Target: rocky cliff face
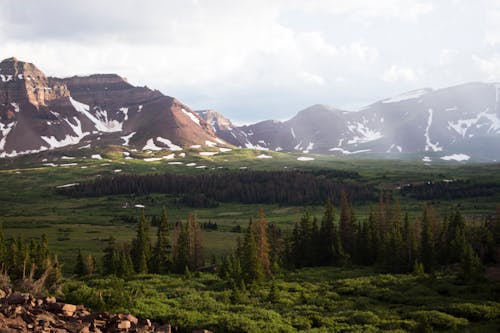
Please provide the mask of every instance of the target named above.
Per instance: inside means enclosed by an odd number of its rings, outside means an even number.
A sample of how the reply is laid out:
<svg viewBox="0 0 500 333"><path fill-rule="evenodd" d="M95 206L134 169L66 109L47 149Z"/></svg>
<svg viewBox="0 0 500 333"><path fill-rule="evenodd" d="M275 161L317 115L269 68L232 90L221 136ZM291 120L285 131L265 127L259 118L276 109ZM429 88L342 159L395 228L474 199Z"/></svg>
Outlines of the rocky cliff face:
<svg viewBox="0 0 500 333"><path fill-rule="evenodd" d="M180 150L187 145L226 144L222 140L218 139L210 125L178 100L146 87L135 87L119 76L112 74L100 74L81 77L76 76L64 79L48 77L32 64L10 58L0 62L0 157L10 157L78 144L84 139L94 145L99 145L102 134L107 136L106 144L126 145L138 150Z"/></svg>

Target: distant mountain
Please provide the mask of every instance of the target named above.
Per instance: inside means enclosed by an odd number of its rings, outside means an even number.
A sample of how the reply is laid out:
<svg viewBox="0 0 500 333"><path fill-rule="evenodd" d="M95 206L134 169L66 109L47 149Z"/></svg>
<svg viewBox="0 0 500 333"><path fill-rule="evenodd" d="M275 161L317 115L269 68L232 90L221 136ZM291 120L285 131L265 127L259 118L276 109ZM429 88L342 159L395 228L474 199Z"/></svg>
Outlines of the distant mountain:
<svg viewBox="0 0 500 333"><path fill-rule="evenodd" d="M300 112L289 121L265 121L233 129L234 136L225 135L226 140L236 146L282 151L326 154L407 158L422 157L424 161L439 160L472 160L489 161L500 160L500 84L469 83L439 90L425 89L408 92L398 96L379 101L355 112L349 112L322 105L314 105Z"/></svg>
<svg viewBox="0 0 500 333"><path fill-rule="evenodd" d="M81 77L60 78L48 77L32 64L10 58L0 62L0 157L10 157L70 146L82 147L120 145L139 150L180 150L187 147L198 146L232 145L254 149L347 156L347 155L431 160L482 161L500 160L500 84L470 83L438 90L421 89L376 102L358 111L351 112L322 105L313 105L285 122L269 120L250 125L238 127L218 112L211 110L194 111L176 99L145 87L135 87L116 74L98 74Z"/></svg>
<svg viewBox="0 0 500 333"><path fill-rule="evenodd" d="M99 145L108 144L127 145L134 149L145 150L180 150L182 146L198 145L226 144L216 136L210 125L178 100L146 87L136 87L128 83L125 79L113 74L100 74L81 77L76 76L64 79L48 77L32 64L10 58L0 62L0 157L10 157L73 145Z"/></svg>

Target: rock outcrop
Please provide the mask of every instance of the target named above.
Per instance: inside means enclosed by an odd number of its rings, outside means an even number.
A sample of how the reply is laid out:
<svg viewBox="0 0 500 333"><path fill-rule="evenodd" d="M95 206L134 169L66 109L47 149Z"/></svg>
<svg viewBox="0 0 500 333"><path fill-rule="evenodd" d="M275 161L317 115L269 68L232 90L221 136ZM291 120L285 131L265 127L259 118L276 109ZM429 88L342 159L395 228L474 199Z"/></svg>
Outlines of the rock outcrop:
<svg viewBox="0 0 500 333"><path fill-rule="evenodd" d="M36 298L29 294L15 292L8 295L2 293L0 300L0 333L36 332L59 333L69 332L74 333L107 332L154 332L169 333L174 332L169 324L162 324L152 323L149 319L141 320L130 314L112 314L104 312L92 313L80 305L67 304L59 301L55 297Z"/></svg>

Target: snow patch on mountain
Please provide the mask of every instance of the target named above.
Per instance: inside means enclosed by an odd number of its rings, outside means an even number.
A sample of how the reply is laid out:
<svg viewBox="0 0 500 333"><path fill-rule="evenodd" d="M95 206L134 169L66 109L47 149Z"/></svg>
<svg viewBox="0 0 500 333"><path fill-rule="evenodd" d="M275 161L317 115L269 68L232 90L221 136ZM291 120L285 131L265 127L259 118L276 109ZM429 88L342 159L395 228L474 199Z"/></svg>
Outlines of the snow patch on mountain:
<svg viewBox="0 0 500 333"><path fill-rule="evenodd" d="M392 144L386 152L388 153L392 153L395 148L400 154L402 151L402 147L398 145L394 144Z"/></svg>
<svg viewBox="0 0 500 333"><path fill-rule="evenodd" d="M95 126L98 131L109 133L117 132L122 131L122 123L116 120L112 120L108 119L108 115L106 110L97 109L96 116L92 115L89 111L90 109L89 105L77 101L70 96L69 99L75 110L79 112L84 114Z"/></svg>
<svg viewBox="0 0 500 333"><path fill-rule="evenodd" d="M126 146L130 145L129 144L130 139L137 133L135 132L133 132L125 136L121 136L121 139L125 141L124 142L123 145Z"/></svg>
<svg viewBox="0 0 500 333"><path fill-rule="evenodd" d="M316 159L312 157L308 157L300 156L302 157L298 157L297 160L300 161L312 161Z"/></svg>
<svg viewBox="0 0 500 333"><path fill-rule="evenodd" d="M465 138L467 132L471 127L475 126L478 128L489 125L488 132L494 134L500 129L500 120L496 113L489 113L488 107L486 110L481 112L475 118L462 119L455 121L448 121L449 128L451 128L463 137Z"/></svg>
<svg viewBox="0 0 500 333"><path fill-rule="evenodd" d="M470 159L470 156L465 154L459 153L458 154L454 154L446 156L441 157L442 160L449 161L466 161Z"/></svg>
<svg viewBox="0 0 500 333"><path fill-rule="evenodd" d="M185 114L195 123L199 126L201 127L200 119L192 113L188 111L183 108L181 108L181 111Z"/></svg>
<svg viewBox="0 0 500 333"><path fill-rule="evenodd" d="M200 152L199 155L204 156L213 156L219 154L216 152Z"/></svg>
<svg viewBox="0 0 500 333"><path fill-rule="evenodd" d="M6 141L8 135L11 130L16 126L17 122L12 122L8 124L4 124L0 122L0 132L2 136L2 137L0 140L0 150L4 150L4 148Z"/></svg>
<svg viewBox="0 0 500 333"><path fill-rule="evenodd" d="M425 89L422 89L413 91L401 94L397 96L380 101L385 104L390 103L397 103L405 101L419 98L429 92L429 90Z"/></svg>
<svg viewBox="0 0 500 333"><path fill-rule="evenodd" d="M337 147L329 149L329 151L337 151L342 152L340 153L347 155L363 153L372 151L370 149L366 149L354 151L349 151L342 148Z"/></svg>
<svg viewBox="0 0 500 333"><path fill-rule="evenodd" d="M433 109L429 108L428 111L429 115L428 117L427 126L425 130L424 136L426 140L426 142L425 151L429 151L431 150L435 152L440 151L444 150L443 149L442 147L439 147L439 142L433 143L431 141L429 133L430 127L432 126L433 116Z"/></svg>
<svg viewBox="0 0 500 333"><path fill-rule="evenodd" d="M162 143L166 145L167 146L169 150L174 151L179 151L183 149L180 146L173 144L171 140L165 138L159 137L156 138L157 141Z"/></svg>
<svg viewBox="0 0 500 333"><path fill-rule="evenodd" d="M11 105L12 106L14 107L14 111L17 113L21 112L20 111L20 108L18 104L14 102L12 102Z"/></svg>
<svg viewBox="0 0 500 333"><path fill-rule="evenodd" d="M123 107L119 109L124 115L124 121L123 119L124 123L127 119L128 121L128 108L124 107Z"/></svg>
<svg viewBox="0 0 500 333"><path fill-rule="evenodd" d="M347 125L348 129L352 132L359 135L355 136L346 143L350 144L354 144L365 143L377 140L383 137L382 133L376 130L369 129L365 124L359 122L355 123L348 122Z"/></svg>

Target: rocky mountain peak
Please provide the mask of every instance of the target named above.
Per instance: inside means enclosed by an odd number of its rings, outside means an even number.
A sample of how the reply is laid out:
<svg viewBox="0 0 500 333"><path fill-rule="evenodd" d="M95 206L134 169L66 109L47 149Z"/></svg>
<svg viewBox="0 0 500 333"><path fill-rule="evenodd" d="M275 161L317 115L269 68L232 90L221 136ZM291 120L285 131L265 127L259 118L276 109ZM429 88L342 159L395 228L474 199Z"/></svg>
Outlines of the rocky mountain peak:
<svg viewBox="0 0 500 333"><path fill-rule="evenodd" d="M11 57L0 62L0 89L2 93L0 96L0 104L5 105L13 103L21 103L26 100L37 108L41 106L46 106L48 101L61 97L69 96L69 92L67 88L64 84L60 84L51 85L48 78L33 64L21 61L14 57Z"/></svg>

